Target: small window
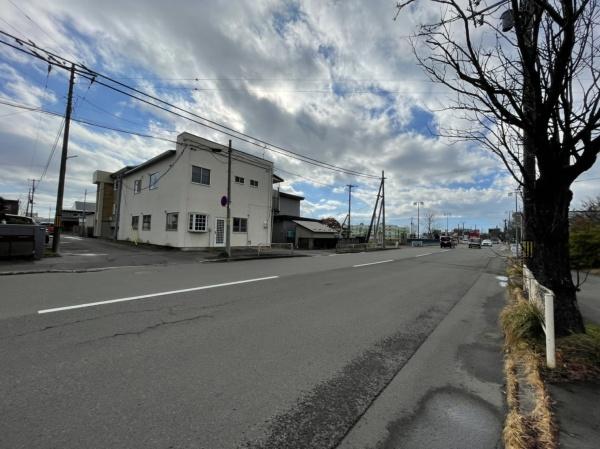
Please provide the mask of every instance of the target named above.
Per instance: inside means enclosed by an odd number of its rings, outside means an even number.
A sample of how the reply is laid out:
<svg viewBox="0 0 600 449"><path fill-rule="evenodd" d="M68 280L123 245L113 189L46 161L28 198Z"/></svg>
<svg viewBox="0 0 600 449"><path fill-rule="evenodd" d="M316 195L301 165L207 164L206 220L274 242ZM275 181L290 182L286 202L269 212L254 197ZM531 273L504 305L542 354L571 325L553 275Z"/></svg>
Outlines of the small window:
<svg viewBox="0 0 600 449"><path fill-rule="evenodd" d="M204 214L194 213L190 213L189 216L188 230L191 232L206 232L207 228L207 216Z"/></svg>
<svg viewBox="0 0 600 449"><path fill-rule="evenodd" d="M151 215L143 215L143 225L142 230L150 230L151 228Z"/></svg>
<svg viewBox="0 0 600 449"><path fill-rule="evenodd" d="M138 180L134 180L134 194L137 194L141 192L141 186L142 180L140 179Z"/></svg>
<svg viewBox="0 0 600 449"><path fill-rule="evenodd" d="M178 225L178 213L167 213L166 218L166 230L169 231L177 231Z"/></svg>
<svg viewBox="0 0 600 449"><path fill-rule="evenodd" d="M119 187L119 179L115 179L114 184L113 182L113 187L114 191L118 191Z"/></svg>
<svg viewBox="0 0 600 449"><path fill-rule="evenodd" d="M258 180L252 180L251 178L250 182L250 186L256 188L258 188L259 182L258 184Z"/></svg>
<svg viewBox="0 0 600 449"><path fill-rule="evenodd" d="M233 220L233 232L238 232L243 233L247 232L247 218L240 218L234 217Z"/></svg>
<svg viewBox="0 0 600 449"><path fill-rule="evenodd" d="M139 228L139 216L135 215L137 216L132 216L131 227L132 225L132 230L138 230Z"/></svg>
<svg viewBox="0 0 600 449"><path fill-rule="evenodd" d="M244 184L245 180L243 177L235 176L235 183L242 184Z"/></svg>
<svg viewBox="0 0 600 449"><path fill-rule="evenodd" d="M192 182L195 183L205 185L210 185L210 170L202 167L196 166L192 166Z"/></svg>
<svg viewBox="0 0 600 449"><path fill-rule="evenodd" d="M157 189L158 188L159 178L159 173L157 172L150 174L149 179L149 190Z"/></svg>

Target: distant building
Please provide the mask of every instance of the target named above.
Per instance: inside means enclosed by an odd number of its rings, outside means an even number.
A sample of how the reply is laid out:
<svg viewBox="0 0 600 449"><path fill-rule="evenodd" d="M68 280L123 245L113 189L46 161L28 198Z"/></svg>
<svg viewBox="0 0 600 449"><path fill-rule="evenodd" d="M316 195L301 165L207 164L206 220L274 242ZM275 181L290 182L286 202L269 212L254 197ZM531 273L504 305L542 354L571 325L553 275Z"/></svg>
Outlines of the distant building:
<svg viewBox="0 0 600 449"><path fill-rule="evenodd" d="M273 243L289 243L293 244L295 248L304 249L316 249L333 248L336 246L339 232L323 224L317 219L304 217L300 217L300 204L304 197L274 190L273 193L273 232L272 239Z"/></svg>
<svg viewBox="0 0 600 449"><path fill-rule="evenodd" d="M7 199L0 197L0 213L10 214L17 215L19 214L19 200L13 200Z"/></svg>

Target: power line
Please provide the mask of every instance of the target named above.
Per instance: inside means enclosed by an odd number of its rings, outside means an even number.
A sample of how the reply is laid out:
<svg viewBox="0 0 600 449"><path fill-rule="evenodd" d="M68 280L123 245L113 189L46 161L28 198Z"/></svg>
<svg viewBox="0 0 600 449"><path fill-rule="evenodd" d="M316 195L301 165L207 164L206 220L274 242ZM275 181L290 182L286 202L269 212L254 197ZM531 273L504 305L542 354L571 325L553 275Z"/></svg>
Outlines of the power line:
<svg viewBox="0 0 600 449"><path fill-rule="evenodd" d="M16 41L19 47L2 40L0 42L24 53L66 69L70 63L78 67L77 73L87 79L102 78L109 82L153 100L149 101L106 83L96 80L97 83L122 94L180 117L221 133L267 150L311 164L349 175L378 179L378 176L345 168L307 156L268 142L186 110L166 101L92 70L81 64L72 62L47 50L41 48L30 42L25 42L5 32L0 30L0 34L4 35ZM204 121L204 123L181 114L175 111L180 111ZM45 53L46 57L42 56L38 51Z"/></svg>

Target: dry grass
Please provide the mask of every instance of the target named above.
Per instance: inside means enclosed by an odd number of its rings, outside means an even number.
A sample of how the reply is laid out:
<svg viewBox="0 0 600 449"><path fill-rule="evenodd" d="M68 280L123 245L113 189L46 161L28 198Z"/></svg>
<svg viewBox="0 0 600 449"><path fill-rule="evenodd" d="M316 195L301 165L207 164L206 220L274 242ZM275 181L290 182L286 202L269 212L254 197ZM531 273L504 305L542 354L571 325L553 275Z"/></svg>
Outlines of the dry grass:
<svg viewBox="0 0 600 449"><path fill-rule="evenodd" d="M540 339L543 335L540 311L524 297L519 279L522 273L518 264L509 263L508 273L509 277L509 302L501 314L501 324L505 333L505 372L507 387L507 399L508 411L503 432L505 449L532 449L541 448L556 449L558 445L558 433L551 407L551 400L542 375L543 354L537 351L541 344ZM521 399L524 387L532 390L534 404L532 410L524 410Z"/></svg>
<svg viewBox="0 0 600 449"><path fill-rule="evenodd" d="M586 325L586 334L577 334L557 339L556 348L557 368L552 370L545 368L542 369L542 373L545 379L553 383L566 382L589 381L600 381L600 327L593 325Z"/></svg>

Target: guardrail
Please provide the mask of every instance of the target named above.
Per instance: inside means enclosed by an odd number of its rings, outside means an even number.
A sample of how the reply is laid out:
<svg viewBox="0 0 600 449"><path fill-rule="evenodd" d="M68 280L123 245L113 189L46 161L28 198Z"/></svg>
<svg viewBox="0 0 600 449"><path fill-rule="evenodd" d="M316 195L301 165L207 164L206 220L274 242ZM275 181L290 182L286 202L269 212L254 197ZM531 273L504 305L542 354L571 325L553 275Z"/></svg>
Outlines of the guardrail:
<svg viewBox="0 0 600 449"><path fill-rule="evenodd" d="M544 321L542 325L546 336L546 363L549 368L556 368L556 362L555 338L554 321L554 293L549 289L538 282L532 272L523 263L523 287L530 301L543 311Z"/></svg>
<svg viewBox="0 0 600 449"><path fill-rule="evenodd" d="M289 251L290 255L294 253L294 243L272 243L264 246L260 244L256 247L258 256L264 254Z"/></svg>
<svg viewBox="0 0 600 449"><path fill-rule="evenodd" d="M336 252L340 253L349 252L355 252L366 251L383 248L383 245L380 243L344 243L338 242L336 246Z"/></svg>

